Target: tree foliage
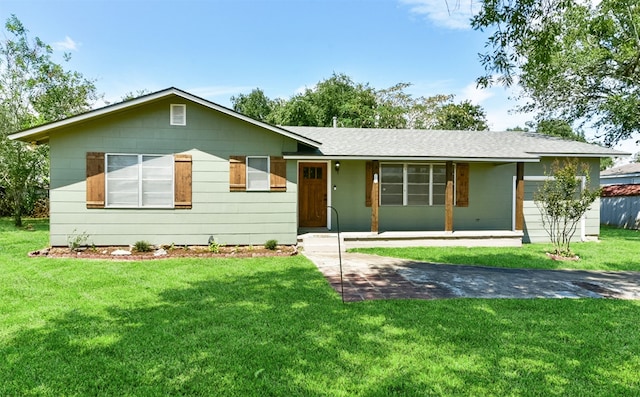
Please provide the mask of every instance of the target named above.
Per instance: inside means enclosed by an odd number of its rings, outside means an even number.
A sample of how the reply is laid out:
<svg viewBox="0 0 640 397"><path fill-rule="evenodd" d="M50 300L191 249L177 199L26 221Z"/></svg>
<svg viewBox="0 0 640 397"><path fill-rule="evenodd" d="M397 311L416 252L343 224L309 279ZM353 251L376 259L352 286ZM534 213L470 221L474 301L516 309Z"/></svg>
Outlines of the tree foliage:
<svg viewBox="0 0 640 397"><path fill-rule="evenodd" d="M464 101L459 104L451 103L447 103L437 109L436 114L437 123L433 129L450 130L484 130L488 129L485 112L480 105L474 105L469 101Z"/></svg>
<svg viewBox="0 0 640 397"><path fill-rule="evenodd" d="M543 1L503 0L483 0L481 12L472 19L472 25L475 29L492 31L487 43L488 52L480 55L487 74L477 80L482 87L497 83L507 85L518 83L523 90L523 94L532 101L521 110L539 110L543 118L562 119L570 123L589 123L599 130L605 144L612 145L623 139L631 137L640 131L640 5L637 1L621 0L604 0L597 2L578 0L547 0Z"/></svg>
<svg viewBox="0 0 640 397"><path fill-rule="evenodd" d="M582 142L586 142L586 140L583 133L574 131L571 125L567 121L558 119L543 119L531 125L538 133L561 138L568 140L572 140Z"/></svg>
<svg viewBox="0 0 640 397"><path fill-rule="evenodd" d="M234 110L256 120L264 122L269 122L268 118L273 111L275 104L272 100L267 97L261 89L257 88L246 94L240 94L237 96L232 96L230 99Z"/></svg>
<svg viewBox="0 0 640 397"><path fill-rule="evenodd" d="M12 213L16 226L21 226L23 212L37 194L37 190L45 188L48 183L48 146L36 146L8 140L7 135L36 125L61 119L89 109L91 102L96 99L96 90L93 82L84 78L80 73L66 70L59 64L51 60L53 49L38 38L29 40L27 28L13 15L6 20L4 38L0 43L0 184L4 189L4 210ZM65 62L71 58L65 54Z"/></svg>
<svg viewBox="0 0 640 397"><path fill-rule="evenodd" d="M487 128L485 112L480 106L464 101L459 104L453 103L454 95L437 95L430 97L414 97L405 91L412 84L402 82L386 89L376 90L368 84L356 83L349 76L334 73L330 78L321 81L313 87L293 96L289 100L268 98L261 89L257 88L247 94L230 97L234 110L260 121L264 121L272 124L298 126L332 126L335 116L339 127L372 128L451 129L479 130Z"/></svg>
<svg viewBox="0 0 640 397"><path fill-rule="evenodd" d="M546 176L548 177L534 194L534 200L541 212L543 225L549 236L554 248L554 254L569 258L574 255L570 248L570 242L576 231L578 223L590 206L600 196L600 189L590 189L589 165L573 160L565 160L563 166L557 160L552 164L551 171Z"/></svg>

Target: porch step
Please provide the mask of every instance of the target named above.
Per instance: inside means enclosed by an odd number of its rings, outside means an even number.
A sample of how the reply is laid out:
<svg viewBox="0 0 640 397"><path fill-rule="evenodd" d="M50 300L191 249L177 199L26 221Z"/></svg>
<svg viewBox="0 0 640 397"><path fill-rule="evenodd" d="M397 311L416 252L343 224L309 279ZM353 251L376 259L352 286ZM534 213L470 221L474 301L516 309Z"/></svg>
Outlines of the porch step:
<svg viewBox="0 0 640 397"><path fill-rule="evenodd" d="M324 233L320 234L308 233L303 235L298 236L298 247L300 247L307 253L338 253L338 238L337 233ZM344 238L341 235L340 247L341 251L345 252Z"/></svg>

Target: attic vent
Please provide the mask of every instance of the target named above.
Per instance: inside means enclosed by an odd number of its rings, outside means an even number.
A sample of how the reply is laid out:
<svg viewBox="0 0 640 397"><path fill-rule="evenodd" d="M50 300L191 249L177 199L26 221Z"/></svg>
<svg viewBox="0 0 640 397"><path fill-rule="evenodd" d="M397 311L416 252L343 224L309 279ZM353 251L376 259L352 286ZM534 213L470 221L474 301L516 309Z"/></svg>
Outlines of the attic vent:
<svg viewBox="0 0 640 397"><path fill-rule="evenodd" d="M177 125L182 126L186 125L186 104L171 104L170 109L170 125Z"/></svg>

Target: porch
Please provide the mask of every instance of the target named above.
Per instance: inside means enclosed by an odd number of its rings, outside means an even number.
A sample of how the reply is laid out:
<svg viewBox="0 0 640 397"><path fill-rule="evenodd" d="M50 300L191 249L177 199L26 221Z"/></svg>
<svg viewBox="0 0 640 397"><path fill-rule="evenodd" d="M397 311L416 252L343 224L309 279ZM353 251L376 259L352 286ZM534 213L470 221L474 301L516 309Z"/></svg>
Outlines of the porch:
<svg viewBox="0 0 640 397"><path fill-rule="evenodd" d="M523 231L491 230L481 230L479 231L386 231L378 233L372 232L340 232L340 244L343 251L353 248L388 247L449 246L474 247L518 247L522 245ZM338 233L326 229L299 229L298 245L308 252L337 252L338 246Z"/></svg>

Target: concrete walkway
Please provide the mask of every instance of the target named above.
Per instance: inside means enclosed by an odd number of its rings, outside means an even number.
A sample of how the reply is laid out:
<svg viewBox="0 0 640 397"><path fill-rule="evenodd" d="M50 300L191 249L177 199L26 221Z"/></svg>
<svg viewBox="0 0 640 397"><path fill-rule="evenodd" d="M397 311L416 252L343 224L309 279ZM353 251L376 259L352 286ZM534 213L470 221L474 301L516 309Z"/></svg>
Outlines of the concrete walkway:
<svg viewBox="0 0 640 397"><path fill-rule="evenodd" d="M359 301L373 299L430 299L453 298L597 298L640 299L640 272L614 272L596 271L509 269L478 266L432 264L401 259L354 253L342 253L344 301ZM339 254L323 253L304 253L308 258L313 261L337 292L341 293Z"/></svg>

